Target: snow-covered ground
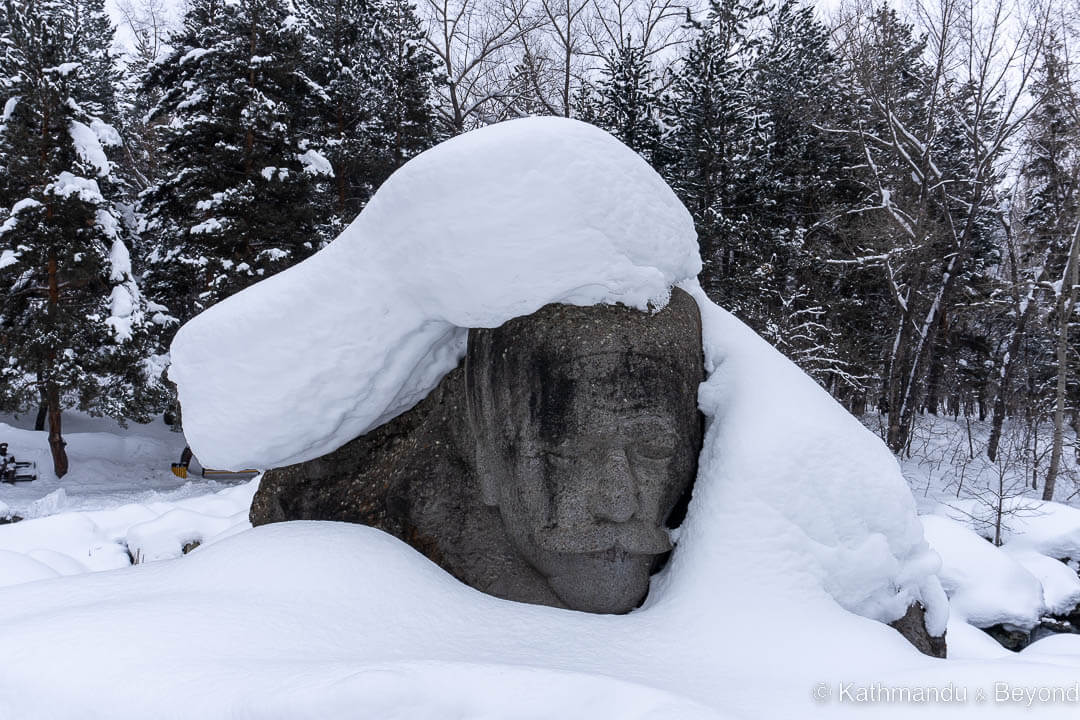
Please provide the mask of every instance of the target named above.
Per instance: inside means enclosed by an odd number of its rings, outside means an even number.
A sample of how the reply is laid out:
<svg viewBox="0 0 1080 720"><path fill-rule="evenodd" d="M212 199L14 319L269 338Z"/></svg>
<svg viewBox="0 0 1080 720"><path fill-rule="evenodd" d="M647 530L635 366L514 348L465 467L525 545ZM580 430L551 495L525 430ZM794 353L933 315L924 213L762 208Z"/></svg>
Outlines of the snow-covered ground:
<svg viewBox="0 0 1080 720"><path fill-rule="evenodd" d="M212 542L249 527L247 516L257 481L231 486L197 477L185 481L169 472L184 446L183 436L171 431L162 423L121 427L111 420L65 412L66 439L71 471L59 480L52 471L46 432L35 432L25 418L5 417L0 426L0 442L8 442L10 454L37 462L38 480L13 485L0 483L0 519L24 518L20 521L0 526L0 587L37 579L127 567L138 563L181 556L185 546Z"/></svg>
<svg viewBox="0 0 1080 720"><path fill-rule="evenodd" d="M1053 430L1044 422L1035 440L1024 423L1006 420L997 462L990 462L986 454L991 422L926 414L918 417L909 452L900 457L900 466L916 500L928 540L944 561L940 576L951 601L951 617L982 628L1000 625L1026 633L1036 627L1046 615L1066 616L1076 609L1080 599L1080 576L1076 575L1080 553L1080 470L1074 448L1075 436L1068 429L1062 467L1055 493L1056 502L1042 502L1040 488L1033 487L1045 476ZM873 414L862 418L864 426L880 434L884 420Z"/></svg>
<svg viewBox="0 0 1080 720"><path fill-rule="evenodd" d="M73 411L63 413L63 433L70 462L70 472L60 481L54 475L46 434L33 431L33 415L13 416L0 414L0 441L9 443L9 452L19 459L37 462L38 479L32 483L0 484L0 500L11 513L27 518L51 514L64 510L97 510L122 504L177 500L223 489L225 485L193 475L185 481L170 473L170 464L178 461L185 444L183 435L172 431L160 419L145 425L132 423L125 429L109 418L95 418ZM0 516L6 514L0 505Z"/></svg>
<svg viewBox="0 0 1080 720"><path fill-rule="evenodd" d="M985 542L930 503L921 522L907 481L886 446L803 373L728 313L711 303L696 284L692 231L648 166L627 149L571 121L519 121L469 134L421 156L388 182L333 250L232 298L187 326L177 341L195 348L199 337L230 338L213 359L173 352L193 446L236 466L303 458L403 408L453 364L464 326L497 322L551 301L662 304L676 281L696 298L701 311L707 378L698 393L707 428L693 496L670 563L654 579L644 606L625 616L596 615L503 601L467 588L405 544L380 531L356 525L298 522L249 529L245 515L255 483L169 501L141 493L189 492L173 484L123 491L113 478L129 463L164 473L180 445L143 436L126 449L138 429L90 437L71 464L86 460L87 485L114 488L84 495L85 511L38 505L36 518L0 527L0 573L12 581L0 595L0 718L748 718L801 718L858 707L870 717L985 716L986 708L1073 718L1080 705L1080 636L1049 637L1011 654L968 622L1002 618L971 593L1004 572L1016 625L1030 624L1048 603L1068 603L1068 582L1042 559L1074 545L1073 509L1059 504L1011 528L1005 550ZM916 601L925 605L931 631L949 630L950 661L924 657L888 625ZM361 286L373 269L392 269L409 290ZM15 454L45 451L42 434L25 433ZM452 205L463 186L493 206ZM53 492L44 480L18 493ZM950 618L946 592L952 592L958 611Z"/></svg>

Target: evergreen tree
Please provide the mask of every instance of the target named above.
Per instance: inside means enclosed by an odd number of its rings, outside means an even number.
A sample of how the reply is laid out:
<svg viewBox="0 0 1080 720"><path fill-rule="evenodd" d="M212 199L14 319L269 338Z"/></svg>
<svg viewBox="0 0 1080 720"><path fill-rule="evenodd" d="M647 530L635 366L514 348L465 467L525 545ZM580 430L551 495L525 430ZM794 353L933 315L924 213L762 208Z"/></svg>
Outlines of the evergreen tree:
<svg viewBox="0 0 1080 720"><path fill-rule="evenodd" d="M594 87L585 88L577 103L577 116L608 131L655 166L661 164L661 100L658 83L644 48L636 46L628 34L622 45L609 51L605 56L600 78Z"/></svg>
<svg viewBox="0 0 1080 720"><path fill-rule="evenodd" d="M435 61L423 45L424 39L413 6L406 0L297 0L297 7L305 26L304 70L307 88L308 116L304 122L310 150L329 160L328 187L320 205L325 211L323 234L327 242L358 214L379 185L406 161L438 141L433 96Z"/></svg>
<svg viewBox="0 0 1080 720"><path fill-rule="evenodd" d="M146 214L143 231L150 245L145 290L182 322L224 298L309 256L318 248L313 205L313 176L322 170L322 158L307 149L300 117L308 82L301 69L303 33L285 0L192 0L182 31L171 40L172 53L152 68L145 84L146 92L161 95L149 118L160 120L158 156L160 180L143 192L140 209Z"/></svg>
<svg viewBox="0 0 1080 720"><path fill-rule="evenodd" d="M55 474L62 477L68 469L61 424L61 410L74 405L88 412L144 421L160 402L159 363L154 363L152 310L135 285L119 201L121 190L109 153L121 144L113 125L116 109L113 87L112 31L101 0L41 0L24 4L6 0L0 37L0 74L3 78L3 123L0 127L0 213L0 395L0 406L20 412L40 402L47 417Z"/></svg>
<svg viewBox="0 0 1080 720"><path fill-rule="evenodd" d="M122 74L117 83L118 118L120 134L124 142L124 151L120 159L122 172L136 194L144 190L158 180L155 124L160 124L160 119L150 122L148 115L161 99L160 90L144 91L143 84L152 68L161 58L164 52L167 31L163 25L161 0L149 0L139 11L133 6L127 10L127 29L131 36L131 44L123 58Z"/></svg>
<svg viewBox="0 0 1080 720"><path fill-rule="evenodd" d="M851 183L846 180L844 168L858 163L843 137L822 129L845 121L843 107L845 80L829 44L828 30L815 18L813 8L792 0L786 0L769 13L769 21L761 43L759 58L750 79L750 98L758 132L751 133L744 179L751 186L741 194L746 198L743 214L749 219L752 242L743 246L735 282L748 322L820 382L839 394L862 389L861 381L841 346L844 297L837 297L838 278L834 268L826 263L838 238L831 219L856 200Z"/></svg>
<svg viewBox="0 0 1080 720"><path fill-rule="evenodd" d="M1033 87L1033 94L1039 101L1031 121L1031 128L1026 145L1026 160L1022 173L1025 180L1026 208L1023 219L1024 233L1021 262L1032 269L1040 269L1049 264L1049 277L1060 276L1067 251L1066 244L1080 215L1080 200L1078 196L1080 131L1068 110L1076 104L1075 91L1069 86L1067 71L1062 57L1060 44L1052 41Z"/></svg>
<svg viewBox="0 0 1080 720"><path fill-rule="evenodd" d="M1033 294L1043 307L1041 318L1045 322L1028 335L1030 385L1039 389L1035 399L1044 408L1054 407L1054 442L1044 487L1043 500L1051 500L1061 463L1065 410L1071 410L1074 428L1080 426L1080 387L1077 382L1080 366L1075 353L1066 351L1076 332L1075 283L1077 258L1076 237L1080 232L1080 99L1070 80L1062 45L1052 37L1033 90L1039 103L1034 114L1026 148L1027 158L1024 169L1026 200L1019 262L1026 281L1039 287Z"/></svg>
<svg viewBox="0 0 1080 720"><path fill-rule="evenodd" d="M766 14L762 0L712 0L704 21L692 23L696 34L676 75L666 106L665 124L669 129L666 140L673 156L663 172L695 218L703 260L702 284L711 297L738 313L743 309L740 302L745 296L729 284L739 268L752 272L752 267L741 263L742 254L753 245L754 230L747 212L756 202L751 148L761 143L759 120L752 95L751 79L759 57L761 40L753 25Z"/></svg>

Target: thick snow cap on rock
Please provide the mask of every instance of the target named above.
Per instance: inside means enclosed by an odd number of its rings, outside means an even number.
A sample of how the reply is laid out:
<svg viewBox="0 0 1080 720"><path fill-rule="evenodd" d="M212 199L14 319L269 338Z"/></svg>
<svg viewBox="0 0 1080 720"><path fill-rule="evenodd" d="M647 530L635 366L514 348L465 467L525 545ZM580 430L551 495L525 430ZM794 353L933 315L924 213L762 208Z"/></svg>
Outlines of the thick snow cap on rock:
<svg viewBox="0 0 1080 720"><path fill-rule="evenodd" d="M584 123L560 118L529 118L494 125L459 136L414 158L388 179L357 218L334 242L313 257L214 306L182 327L173 342L170 378L178 384L186 435L199 460L207 466L236 469L277 467L321 456L416 404L461 359L467 327L493 327L552 302L576 304L620 303L642 309L666 304L672 284L696 275L701 266L692 219L665 182L638 156L607 133Z"/></svg>

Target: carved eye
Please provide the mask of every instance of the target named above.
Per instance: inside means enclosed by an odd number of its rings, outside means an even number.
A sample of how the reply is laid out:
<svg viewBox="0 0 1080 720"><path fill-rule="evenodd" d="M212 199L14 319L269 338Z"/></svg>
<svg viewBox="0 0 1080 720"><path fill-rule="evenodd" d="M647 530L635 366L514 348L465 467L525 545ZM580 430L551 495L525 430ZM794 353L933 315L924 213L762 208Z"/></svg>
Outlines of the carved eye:
<svg viewBox="0 0 1080 720"><path fill-rule="evenodd" d="M567 466L573 464L575 458L557 451L549 450L544 453L545 458L554 465L563 466Z"/></svg>
<svg viewBox="0 0 1080 720"><path fill-rule="evenodd" d="M673 456L675 448L674 443L659 441L645 441L637 443L632 446L632 450L633 454L641 458L656 460L668 460Z"/></svg>

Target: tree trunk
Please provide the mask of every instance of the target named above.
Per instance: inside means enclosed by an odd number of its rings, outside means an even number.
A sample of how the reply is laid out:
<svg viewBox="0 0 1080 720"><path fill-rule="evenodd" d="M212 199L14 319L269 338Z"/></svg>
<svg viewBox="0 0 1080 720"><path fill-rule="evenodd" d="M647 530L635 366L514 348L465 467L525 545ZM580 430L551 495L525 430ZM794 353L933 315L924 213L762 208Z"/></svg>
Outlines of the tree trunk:
<svg viewBox="0 0 1080 720"><path fill-rule="evenodd" d="M68 461L61 432L61 418L60 389L53 374L55 371L56 355L54 350L48 357L49 367L45 374L44 397L49 427L49 442L56 478L62 478L68 471ZM58 311L59 300L58 264L55 255L50 253L47 266L48 282L48 312L54 323Z"/></svg>
<svg viewBox="0 0 1080 720"><path fill-rule="evenodd" d="M996 462L996 458L1001 436L1003 423L1006 413L1006 405L1010 388L1014 373L1014 368L1025 334L1026 326L1034 309L1037 305L1035 296L1033 291L1023 312L1018 313L1017 323L1012 333L1007 351L1002 364L999 386L994 406L992 424L987 450L987 456L991 462Z"/></svg>
<svg viewBox="0 0 1080 720"><path fill-rule="evenodd" d="M947 334L935 347L931 348L930 367L927 383L926 398L924 404L924 411L936 416L940 405L941 385L944 372L944 360L947 348L948 339Z"/></svg>
<svg viewBox="0 0 1080 720"><path fill-rule="evenodd" d="M1058 301L1059 329L1057 341L1057 385L1056 390L1052 449L1050 462L1043 488L1043 500L1048 501L1053 499L1055 484L1061 461L1065 419L1065 399L1067 387L1068 363L1068 331L1075 300L1080 245L1080 223L1074 232Z"/></svg>
<svg viewBox="0 0 1080 720"><path fill-rule="evenodd" d="M1080 464L1080 408L1074 408L1072 418L1072 425L1074 432L1075 441L1074 448L1077 463Z"/></svg>
<svg viewBox="0 0 1080 720"><path fill-rule="evenodd" d="M62 478L68 471L68 460L65 448L66 444L62 437L61 430L61 414L59 386L50 379L47 383L46 395L47 399L47 412L49 428L49 443L53 461L54 472L57 478Z"/></svg>
<svg viewBox="0 0 1080 720"><path fill-rule="evenodd" d="M47 414L47 401L45 391L41 376L39 373L38 378L38 385L40 393L40 401L34 428L36 432L44 431Z"/></svg>

